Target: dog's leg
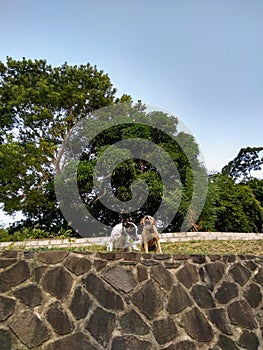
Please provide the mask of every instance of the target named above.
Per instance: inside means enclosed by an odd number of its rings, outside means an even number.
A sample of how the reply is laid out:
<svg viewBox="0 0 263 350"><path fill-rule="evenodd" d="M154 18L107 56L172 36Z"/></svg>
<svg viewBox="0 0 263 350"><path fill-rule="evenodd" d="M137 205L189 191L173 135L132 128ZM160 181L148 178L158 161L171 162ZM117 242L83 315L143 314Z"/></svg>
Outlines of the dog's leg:
<svg viewBox="0 0 263 350"><path fill-rule="evenodd" d="M107 247L107 251L112 252L113 248L113 244L112 241L108 243Z"/></svg>
<svg viewBox="0 0 263 350"><path fill-rule="evenodd" d="M149 254L148 253L148 243L146 240L144 243L144 247L145 253Z"/></svg>
<svg viewBox="0 0 263 350"><path fill-rule="evenodd" d="M160 243L159 238L159 234L157 229L155 225L153 225L153 229L155 234L156 234L156 237L158 237L156 241L157 248L157 252L161 254L162 254L161 246Z"/></svg>
<svg viewBox="0 0 263 350"><path fill-rule="evenodd" d="M162 254L161 246L159 240L156 242L157 246L157 252L161 254Z"/></svg>

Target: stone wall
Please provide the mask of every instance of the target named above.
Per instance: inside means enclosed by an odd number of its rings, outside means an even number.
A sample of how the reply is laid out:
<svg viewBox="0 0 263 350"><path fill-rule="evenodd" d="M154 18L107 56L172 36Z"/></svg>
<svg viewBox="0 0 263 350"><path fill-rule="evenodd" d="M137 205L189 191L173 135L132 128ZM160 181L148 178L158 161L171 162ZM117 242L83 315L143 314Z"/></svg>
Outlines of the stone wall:
<svg viewBox="0 0 263 350"><path fill-rule="evenodd" d="M27 252L3 249L0 254L0 350L40 349L51 350L88 350L109 349L122 350L137 349L194 350L211 349L216 350L253 349L263 349L262 333L263 329L263 258L251 256L155 255L135 253L97 253L58 251Z"/></svg>

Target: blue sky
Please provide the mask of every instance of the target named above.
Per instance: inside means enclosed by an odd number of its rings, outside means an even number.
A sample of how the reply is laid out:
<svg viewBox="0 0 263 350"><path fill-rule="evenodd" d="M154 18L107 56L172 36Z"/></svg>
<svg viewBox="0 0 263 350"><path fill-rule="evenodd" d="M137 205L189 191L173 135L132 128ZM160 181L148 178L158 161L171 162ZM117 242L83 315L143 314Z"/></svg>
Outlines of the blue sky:
<svg viewBox="0 0 263 350"><path fill-rule="evenodd" d="M18 59L24 57L34 59L44 58L54 66L59 66L66 61L70 64L84 64L89 62L108 74L119 95L126 93L131 95L134 101L139 99L148 104L157 106L177 115L190 129L199 144L209 171L219 170L236 156L241 147L254 146L263 146L262 134L263 118L263 0L257 0L151 0L47 0L43 1L29 0L2 0L0 4L0 60L6 62L6 55Z"/></svg>

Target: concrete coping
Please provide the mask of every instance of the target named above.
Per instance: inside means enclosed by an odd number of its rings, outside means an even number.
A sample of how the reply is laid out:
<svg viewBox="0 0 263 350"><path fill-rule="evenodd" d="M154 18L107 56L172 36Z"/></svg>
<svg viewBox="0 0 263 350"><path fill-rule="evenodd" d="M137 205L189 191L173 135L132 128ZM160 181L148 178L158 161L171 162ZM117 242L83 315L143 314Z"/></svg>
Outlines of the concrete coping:
<svg viewBox="0 0 263 350"><path fill-rule="evenodd" d="M0 242L0 249L17 248L21 248L25 249L29 248L54 248L87 247L93 245L98 245L105 246L109 239L109 236L105 236L101 237L75 238L53 239L35 239L16 242ZM175 232L173 233L161 233L161 242L179 242L188 241L211 240L259 240L263 239L263 233L248 233L226 232Z"/></svg>

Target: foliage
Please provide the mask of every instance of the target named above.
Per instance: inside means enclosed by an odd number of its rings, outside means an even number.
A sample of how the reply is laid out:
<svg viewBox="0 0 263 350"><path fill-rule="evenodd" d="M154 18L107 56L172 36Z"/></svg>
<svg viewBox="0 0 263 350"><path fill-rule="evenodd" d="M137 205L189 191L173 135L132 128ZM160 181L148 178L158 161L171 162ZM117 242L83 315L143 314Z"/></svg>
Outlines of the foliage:
<svg viewBox="0 0 263 350"><path fill-rule="evenodd" d="M107 193L106 179L111 178L110 190L118 200L122 203L133 199L134 192L139 193L138 202L147 199L141 207L131 214L137 224L146 213L154 215L163 200L165 209L159 219L162 229L173 230L180 230L188 209L193 193L193 184L195 179L200 182L199 191L202 190L201 184L206 176L206 171L198 159L199 152L197 144L192 136L177 130L178 119L159 111L147 112L144 105L139 102L136 106L129 103L117 105L112 108L99 111L99 116L95 113L92 119L83 124L82 129L91 131L96 135L88 147L79 154L71 154L71 147L64 148L63 160L69 157L70 161L62 164L61 181L67 183L69 188L73 187L74 163L74 157L81 160L78 164L78 186L82 200L92 215L110 227L120 220L121 206L115 211L105 207L101 201ZM70 211L74 213L74 207L79 204L73 202L70 191L64 194L63 200L70 206ZM94 190L92 185L98 164L98 158L102 175ZM75 145L79 139L83 140L83 134L73 133L71 143ZM114 110L114 119L119 122L112 127L112 114ZM170 171L172 164L176 164L178 172ZM162 176L166 177L165 194ZM169 227L167 225L169 216L173 219ZM131 148L136 150L137 156L132 155ZM141 147L137 146L142 140L146 140L150 143L140 143ZM146 193L143 183L147 183L148 193ZM124 142L118 147L114 146L121 140ZM162 125L161 129L153 126ZM164 158L164 153L170 155ZM155 145L154 151L150 146ZM128 207L128 213L132 208Z"/></svg>
<svg viewBox="0 0 263 350"><path fill-rule="evenodd" d="M259 155L263 151L263 147L248 147L246 148L241 148L237 156L231 161L222 169L222 173L230 175L234 180L247 179L247 178L252 179L252 171L260 170L263 163L263 157Z"/></svg>
<svg viewBox="0 0 263 350"><path fill-rule="evenodd" d="M254 193L248 185L242 184L236 184L229 176L222 174L217 174L213 176L214 188L215 186L217 195L215 203L217 210L217 214L215 222L215 230L223 232L262 232L263 213L263 209L259 201L255 197Z"/></svg>
<svg viewBox="0 0 263 350"><path fill-rule="evenodd" d="M33 239L47 239L54 238L61 239L74 237L72 230L68 229L66 230L62 228L57 232L52 233L39 228L33 227L35 228L22 227L24 228L14 230L4 229L0 229L0 242L15 242Z"/></svg>
<svg viewBox="0 0 263 350"><path fill-rule="evenodd" d="M69 181L65 196L70 199L70 190L76 163L78 188L82 201L93 216L110 227L120 220L119 211L109 210L101 201L106 197L104 180L111 178L111 190L118 200L129 203L135 192L140 194L138 202L148 197L140 209L131 213L137 225L142 216L147 213L154 215L163 200L164 208L160 226L167 231L179 231L187 222L193 230L212 231L262 232L263 212L263 180L252 177L253 172L261 168L263 161L261 154L263 147L250 147L242 148L236 157L223 168L221 174L213 174L208 177L208 191L205 204L199 219L197 213L201 203L199 199L206 194L206 170L199 160L199 148L192 135L178 131L178 119L160 111L147 111L141 101L133 105L130 96L124 95L119 99L115 97L116 90L112 85L108 75L89 64L78 66L70 66L66 63L59 67L53 67L44 60L28 60L24 58L20 61L8 57L6 63L0 62L0 200L6 213L23 212L25 220L8 229L0 231L0 240L19 240L31 238L62 237L77 235L75 231L68 231L69 227L60 211L54 188L54 175L58 173L58 181ZM72 156L72 150L66 147L63 141L72 138L76 150L83 140L83 134L71 132L78 123L85 119L84 132L94 136L89 146ZM143 146L139 155L135 158L125 144L120 147L114 146L118 141L133 140L137 142L144 139L159 147L154 150ZM97 181L94 189L93 182L99 158L104 175L102 179ZM107 108L101 107L115 106L114 112L116 124L112 126L112 116ZM69 210L77 210L76 203L69 200ZM162 176L166 176L168 184L166 189L162 182ZM171 161L177 170L169 173ZM171 157L165 159L162 150ZM101 160L103 154L110 155Z"/></svg>
<svg viewBox="0 0 263 350"><path fill-rule="evenodd" d="M215 180L215 174L210 174L208 177L208 189L205 203L203 209L199 218L196 225L197 227L197 231L210 232L216 231L216 223L218 212L218 208L217 204L219 199L219 190L218 185Z"/></svg>
<svg viewBox="0 0 263 350"><path fill-rule="evenodd" d="M60 67L53 67L44 60L26 60L16 61L8 56L6 65L0 61L0 143L0 181L1 189L0 200L4 205L4 210L10 214L17 210L21 210L27 216L24 225L31 226L37 223L45 230L58 230L65 223L56 203L53 180L59 159L59 151L63 140L66 134L79 119L96 109L105 106L114 102L114 96L116 92L112 85L108 76L89 64L78 66L70 66L66 63ZM125 95L123 99L130 100Z"/></svg>

